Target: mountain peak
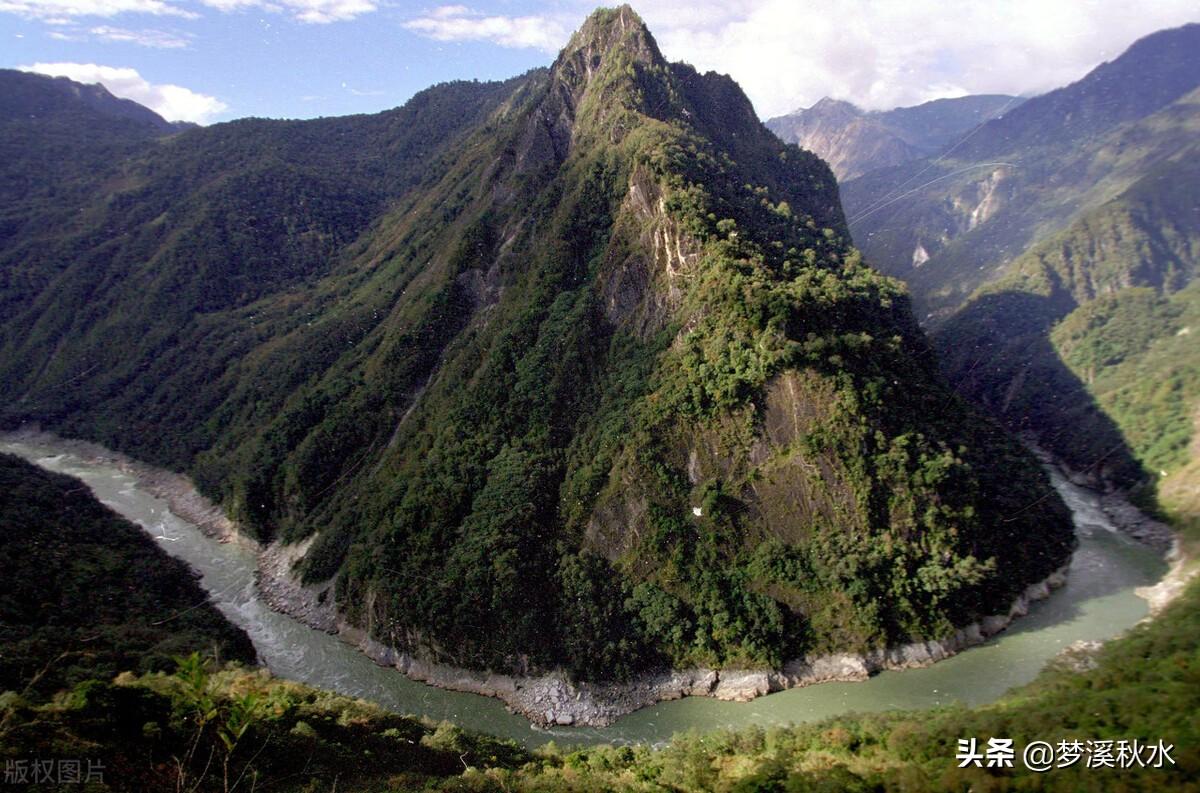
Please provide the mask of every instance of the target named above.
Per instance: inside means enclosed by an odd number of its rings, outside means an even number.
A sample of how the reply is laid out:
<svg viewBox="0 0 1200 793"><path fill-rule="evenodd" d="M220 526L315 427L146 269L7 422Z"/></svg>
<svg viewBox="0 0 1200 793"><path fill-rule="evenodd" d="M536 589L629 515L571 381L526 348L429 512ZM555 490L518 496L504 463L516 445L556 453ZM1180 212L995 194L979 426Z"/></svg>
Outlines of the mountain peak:
<svg viewBox="0 0 1200 793"><path fill-rule="evenodd" d="M653 95L670 94L663 84L668 80L669 68L646 25L630 6L623 5L615 9L603 8L596 10L571 37L551 68L549 88L538 112L527 129L520 150L522 162L562 161L581 129L594 132L615 123L619 127L622 110L641 106L647 92ZM658 76L645 78L650 71ZM609 129L604 135L618 134Z"/></svg>
<svg viewBox="0 0 1200 793"><path fill-rule="evenodd" d="M100 84L83 84L64 77L57 77L17 70L0 69L0 121L53 117L77 117L82 119L131 122L156 132L166 132L172 129L171 124L151 110L130 100L116 97Z"/></svg>
<svg viewBox="0 0 1200 793"><path fill-rule="evenodd" d="M558 61L560 65L572 60L580 62L589 78L597 70L604 59L614 53L621 52L646 65L663 62L663 58L652 35L641 18L628 4L613 8L601 8L596 10L573 35L560 54Z"/></svg>
<svg viewBox="0 0 1200 793"><path fill-rule="evenodd" d="M828 113L836 111L852 115L862 115L863 111L856 105L848 101L826 96L807 109L809 111L816 111Z"/></svg>

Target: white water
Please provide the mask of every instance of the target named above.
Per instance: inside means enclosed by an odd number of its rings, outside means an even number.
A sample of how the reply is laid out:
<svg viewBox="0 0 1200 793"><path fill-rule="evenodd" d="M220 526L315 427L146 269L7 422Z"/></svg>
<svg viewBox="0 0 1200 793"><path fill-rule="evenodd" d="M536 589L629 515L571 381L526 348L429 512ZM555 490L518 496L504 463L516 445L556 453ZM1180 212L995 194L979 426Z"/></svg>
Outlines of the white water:
<svg viewBox="0 0 1200 793"><path fill-rule="evenodd" d="M830 683L776 693L744 704L695 697L657 705L624 717L608 728L559 728L536 731L524 718L510 714L498 700L434 688L409 680L395 670L378 666L348 644L268 609L258 598L254 585L255 559L249 550L207 538L193 525L170 513L165 503L138 488L133 478L112 464L86 461L51 444L0 443L0 449L85 481L103 503L143 527L172 555L185 560L203 575L201 583L217 607L250 635L262 661L276 675L370 700L397 711L441 719L534 745L554 739L560 743L660 742L681 731L803 722L845 713L929 707L954 702L979 704L994 700L1010 688L1030 681L1049 659L1076 640L1104 640L1123 632L1147 614L1147 604L1133 593L1135 588L1155 583L1167 569L1158 554L1121 535L1102 512L1096 497L1052 472L1053 482L1074 514L1080 545L1071 564L1067 585L1035 605L1008 630L984 644L924 669L882 673L860 683Z"/></svg>

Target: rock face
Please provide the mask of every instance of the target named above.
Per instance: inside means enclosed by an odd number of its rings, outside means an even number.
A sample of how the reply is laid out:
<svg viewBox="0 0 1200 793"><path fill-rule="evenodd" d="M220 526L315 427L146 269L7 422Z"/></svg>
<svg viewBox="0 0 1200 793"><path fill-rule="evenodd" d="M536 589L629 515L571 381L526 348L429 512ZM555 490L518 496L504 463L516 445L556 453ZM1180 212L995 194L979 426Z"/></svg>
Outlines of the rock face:
<svg viewBox="0 0 1200 793"><path fill-rule="evenodd" d="M1120 493L1106 493L1100 497L1102 508L1109 517L1122 531L1140 542L1165 553L1170 552L1175 543L1175 534L1169 526L1143 513L1131 504Z"/></svg>
<svg viewBox="0 0 1200 793"><path fill-rule="evenodd" d="M1150 613L1147 619L1153 618L1164 608L1182 594L1190 582L1200 574L1200 564L1185 554L1180 540L1176 536L1166 557L1171 566L1164 578L1154 586L1138 588L1136 594L1148 601Z"/></svg>

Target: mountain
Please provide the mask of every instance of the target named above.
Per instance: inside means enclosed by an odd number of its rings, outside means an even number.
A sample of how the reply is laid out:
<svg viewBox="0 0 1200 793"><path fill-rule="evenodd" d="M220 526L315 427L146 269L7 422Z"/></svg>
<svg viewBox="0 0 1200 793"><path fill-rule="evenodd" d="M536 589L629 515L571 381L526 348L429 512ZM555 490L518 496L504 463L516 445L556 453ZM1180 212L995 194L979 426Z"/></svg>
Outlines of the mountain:
<svg viewBox="0 0 1200 793"><path fill-rule="evenodd" d="M33 233L31 225L42 224L53 231L71 220L82 202L94 196L108 180L117 178L120 162L145 148L149 141L173 131L173 126L145 107L112 96L101 86L86 86L69 80L10 70L0 70L0 240Z"/></svg>
<svg viewBox="0 0 1200 793"><path fill-rule="evenodd" d="M965 141L946 154L875 171L844 183L842 193L854 238L871 264L909 283L920 315L932 321L948 316L982 285L1002 277L1028 247L1069 226L1079 216L1112 200L1162 162L1172 158L1195 141L1200 118L1196 111L1200 96L1200 61L1194 54L1200 46L1200 25L1195 24L1146 36L1113 62L1102 64L1078 82L1030 101L979 128Z"/></svg>
<svg viewBox="0 0 1200 793"><path fill-rule="evenodd" d="M912 107L895 108L889 111L864 111L851 103L826 97L811 107L767 120L766 125L782 139L814 152L828 162L839 180L845 181L876 169L898 165L934 154L957 142L972 129L1020 104L1020 98L1004 95L978 95L936 100Z"/></svg>
<svg viewBox="0 0 1200 793"><path fill-rule="evenodd" d="M1139 491L1151 499L1156 488L1179 489L1185 481L1197 481L1190 472L1200 406L1200 349L1189 336L1200 321L1200 201L1200 147L1190 146L1156 167L1113 200L1082 215L1066 229L1037 243L1013 263L1010 275L984 287L940 328L936 336L947 374L962 393L1018 429L1032 433L1061 458L1099 483Z"/></svg>
<svg viewBox="0 0 1200 793"><path fill-rule="evenodd" d="M52 120L71 119L78 123L115 125L121 123L129 130L141 130L149 134L170 132L174 126L151 110L130 100L116 97L100 84L84 85L63 77L51 77L38 74L0 69L0 123L23 119L47 121Z"/></svg>
<svg viewBox="0 0 1200 793"><path fill-rule="evenodd" d="M933 332L946 376L965 397L1037 441L1096 484L1134 492L1148 508L1164 508L1182 522L1200 520L1194 492L1200 355L1190 338L1197 315L1196 272L1200 254L1200 144L1200 24L1149 35L1073 84L1032 100L981 127L940 161L919 161L870 173L843 186L854 235L875 265L907 281Z"/></svg>
<svg viewBox="0 0 1200 793"><path fill-rule="evenodd" d="M936 636L1008 607L1018 593L1063 565L1074 542L1068 514L1030 455L948 391L900 286L867 267L850 245L834 177L822 160L770 134L732 79L666 62L642 21L626 6L593 14L550 67L503 83L441 85L382 115L304 122L241 121L149 139L101 181L45 182L42 194L68 197L49 208L18 201L0 244L0 424L36 423L187 472L254 537L288 559L315 599L384 644L444 664L522 672L561 668L582 679L624 678L660 666L774 666L809 652L856 651ZM41 157L33 141L20 162Z"/></svg>

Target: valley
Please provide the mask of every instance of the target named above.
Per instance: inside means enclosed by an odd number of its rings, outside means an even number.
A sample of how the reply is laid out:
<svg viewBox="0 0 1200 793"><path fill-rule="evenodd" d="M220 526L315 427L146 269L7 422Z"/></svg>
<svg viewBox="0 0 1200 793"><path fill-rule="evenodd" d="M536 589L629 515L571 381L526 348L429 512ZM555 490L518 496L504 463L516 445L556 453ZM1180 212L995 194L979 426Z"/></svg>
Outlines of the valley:
<svg viewBox="0 0 1200 793"><path fill-rule="evenodd" d="M498 701L456 691L470 678L464 669L434 677L442 691L405 678L386 663L373 663L348 635L338 638L270 609L255 584L258 563L253 548L236 540L223 545L169 510L168 502L148 492L128 465L94 447L41 436L0 436L0 451L17 454L50 469L81 477L103 502L144 527L151 537L171 537L159 545L204 574L202 582L218 607L253 639L260 658L275 675L384 705L387 709L480 730L532 747L553 740L567 745L644 743L662 744L679 732L818 721L854 712L984 704L1031 680L1051 660L1074 643L1102 641L1121 633L1147 615L1146 601L1134 591L1155 584L1164 572L1160 551L1130 540L1102 509L1096 496L1054 473L1055 485L1072 509L1080 541L1064 583L1043 602L1028 603L1029 611L991 641L925 668L882 672L855 682L832 682L770 694L750 702L730 702L715 692L672 702L648 703L608 725L531 728L526 716L511 713Z"/></svg>
<svg viewBox="0 0 1200 793"><path fill-rule="evenodd" d="M526 677L562 673L572 682L605 685L677 669L776 670L803 656L879 654L889 647L945 639L995 613L1064 565L1074 544L1068 513L1035 460L1013 438L948 391L901 286L870 269L850 244L833 176L818 157L775 139L731 79L669 62L630 7L593 14L549 67L503 83L436 86L397 110L371 117L305 122L246 121L170 134L117 117L119 145L145 149L109 162L102 182L78 160L79 207L58 203L71 220L52 225L35 194L10 202L10 231L0 246L7 300L0 308L0 426L40 425L185 474L249 536L288 555L301 579L371 640L420 662ZM13 116L10 127L71 125L72 115ZM36 168L36 146L9 167ZM10 74L34 90L46 77Z"/></svg>
<svg viewBox="0 0 1200 793"><path fill-rule="evenodd" d="M1071 83L1038 94L916 85L914 105L854 104L825 86L798 110L760 123L761 93L663 54L685 39L669 24L662 45L629 5L595 10L539 65L511 78L438 82L382 113L183 124L105 88L26 69L0 69L0 665L0 759L100 757L114 770L96 789L449 791L1200 790L1200 564L1200 159L1200 23L1183 24L1125 42ZM965 737L1160 742L1176 751L1168 766L1107 773L1084 762L1050 771L954 763ZM492 29L508 20L457 6L434 10L410 31ZM971 69L939 53L938 69Z"/></svg>

